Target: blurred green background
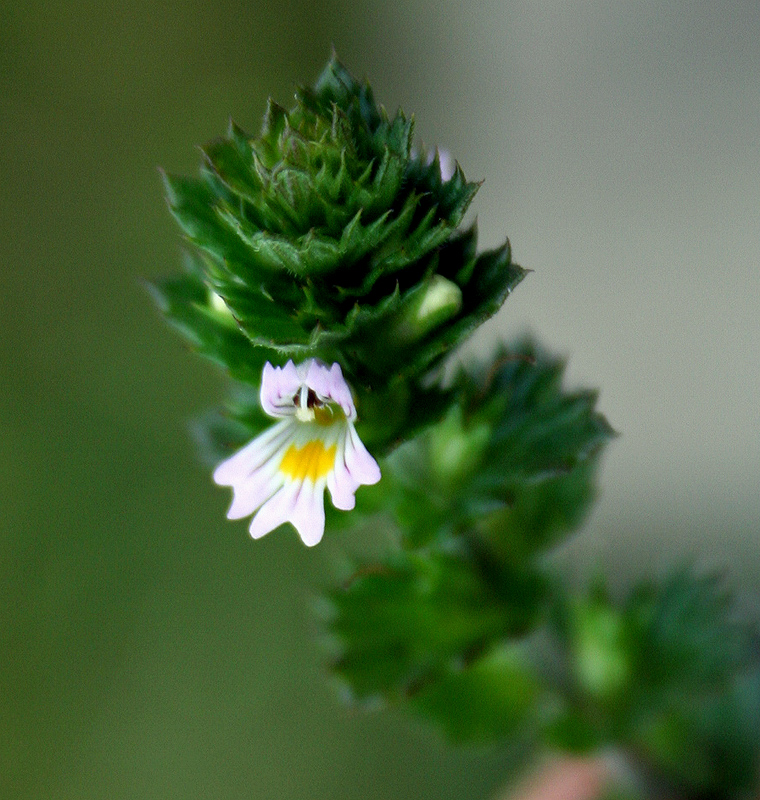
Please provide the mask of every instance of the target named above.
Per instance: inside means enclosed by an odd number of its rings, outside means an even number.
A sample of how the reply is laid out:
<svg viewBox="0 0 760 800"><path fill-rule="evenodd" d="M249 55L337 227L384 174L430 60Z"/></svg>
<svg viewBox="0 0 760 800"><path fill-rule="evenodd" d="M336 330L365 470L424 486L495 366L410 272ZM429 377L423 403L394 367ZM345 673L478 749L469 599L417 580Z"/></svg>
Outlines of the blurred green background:
<svg viewBox="0 0 760 800"><path fill-rule="evenodd" d="M252 543L243 524L224 520L228 499L196 461L187 421L221 398L222 377L184 349L152 308L141 281L179 269L182 242L165 206L156 167L193 173L199 144L224 131L228 116L256 132L268 95L289 106L296 83L312 83L334 46L352 72L370 78L381 103L415 113L420 138L453 151L470 179L487 178L475 202L484 247L510 236L517 262L535 270L468 351L529 328L570 359L571 382L602 386L601 408L622 434L605 461L603 498L584 532L567 551L568 567L581 576L590 561L605 564L623 578L686 554L707 566L726 566L748 598L760 590L760 412L760 5L755 3L487 0L474 6L450 0L366 3L32 1L0 4L0 727L0 796L11 798L471 798L487 796L499 785L505 753L495 748L452 750L432 731L397 712L365 715L344 708L326 681L310 605L316 590L339 575L341 551L362 551L358 533L307 551L290 531Z"/></svg>

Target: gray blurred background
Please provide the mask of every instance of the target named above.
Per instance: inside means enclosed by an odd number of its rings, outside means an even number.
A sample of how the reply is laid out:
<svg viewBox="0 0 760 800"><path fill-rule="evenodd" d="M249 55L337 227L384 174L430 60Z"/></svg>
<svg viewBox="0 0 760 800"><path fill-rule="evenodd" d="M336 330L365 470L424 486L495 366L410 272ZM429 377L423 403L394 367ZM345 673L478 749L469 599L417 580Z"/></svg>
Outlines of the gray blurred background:
<svg viewBox="0 0 760 800"><path fill-rule="evenodd" d="M228 116L256 132L268 95L289 106L296 83L312 83L334 46L353 73L370 78L381 103L416 114L418 136L453 152L470 179L487 179L474 203L484 247L511 238L516 261L534 270L468 352L529 329L570 359L569 384L602 387L600 406L621 434L604 461L601 502L566 556L578 577L602 563L623 581L683 557L726 571L749 598L760 590L760 413L760 4L743 2L491 0L472 5L445 0L307 3L32 0L0 7L0 797L27 798L463 798L487 797L500 783L504 753L496 748L451 749L432 731L396 711L367 715L347 710L327 683L310 607L315 591L339 574L341 551L361 552L361 536L343 537L307 551L290 531L252 543L243 524L224 520L228 498L195 460L187 420L221 398L223 380L163 326L140 281L179 269L182 243L162 198L157 166L188 173L197 169L197 145L224 131Z"/></svg>

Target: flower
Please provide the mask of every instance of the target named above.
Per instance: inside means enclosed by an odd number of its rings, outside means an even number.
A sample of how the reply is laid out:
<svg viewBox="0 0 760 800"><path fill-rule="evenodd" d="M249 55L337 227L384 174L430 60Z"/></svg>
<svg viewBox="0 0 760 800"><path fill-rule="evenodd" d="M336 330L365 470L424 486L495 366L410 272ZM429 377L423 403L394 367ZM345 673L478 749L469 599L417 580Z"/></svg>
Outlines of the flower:
<svg viewBox="0 0 760 800"><path fill-rule="evenodd" d="M266 364L263 371L260 399L264 411L279 421L217 467L213 476L215 483L233 487L233 502L227 514L228 519L240 519L256 511L249 528L252 538L259 538L286 522L292 523L306 546L313 546L321 540L325 528L324 489L329 489L333 505L340 510L349 510L355 507L355 492L360 485L374 484L380 480L380 468L360 440L353 425L357 415L350 389L337 362L329 368L314 358L296 366L291 360L282 368Z"/></svg>
<svg viewBox="0 0 760 800"><path fill-rule="evenodd" d="M457 167L457 163L452 154L448 150L442 149L438 150L441 177L443 182L447 182L454 176Z"/></svg>
<svg viewBox="0 0 760 800"><path fill-rule="evenodd" d="M427 152L425 160L425 164L429 166L434 162L437 154L439 161L440 176L443 183L447 183L454 175L457 169L457 163L450 151L436 147L435 149ZM410 156L413 160L419 157L419 151L417 147L411 147Z"/></svg>

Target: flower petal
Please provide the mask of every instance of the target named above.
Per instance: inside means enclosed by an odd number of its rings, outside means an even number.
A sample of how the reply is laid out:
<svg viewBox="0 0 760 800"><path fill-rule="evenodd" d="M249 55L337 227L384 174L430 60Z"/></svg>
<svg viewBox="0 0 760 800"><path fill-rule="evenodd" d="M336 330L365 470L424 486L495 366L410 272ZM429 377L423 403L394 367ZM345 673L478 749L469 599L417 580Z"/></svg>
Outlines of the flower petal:
<svg viewBox="0 0 760 800"><path fill-rule="evenodd" d="M316 545L323 537L325 525L324 496L325 480L323 479L314 484L308 480L303 482L300 486L295 505L289 519L298 532L304 544L310 547Z"/></svg>
<svg viewBox="0 0 760 800"><path fill-rule="evenodd" d="M285 484L281 489L264 503L252 520L249 529L250 535L254 538L260 538L289 520L295 505L298 493L299 485L295 483Z"/></svg>
<svg viewBox="0 0 760 800"><path fill-rule="evenodd" d="M299 366L302 382L315 392L319 396L324 398L331 396L330 391L329 372L326 367L321 364L315 359L310 359Z"/></svg>
<svg viewBox="0 0 760 800"><path fill-rule="evenodd" d="M330 492L332 502L335 508L341 510L352 510L355 506L355 493L359 485L354 479L348 469L345 462L346 434L344 432L339 441L337 447L334 470L327 477L327 487Z"/></svg>
<svg viewBox="0 0 760 800"><path fill-rule="evenodd" d="M276 460L267 464L244 483L234 486L233 501L227 513L227 519L238 519L248 516L277 492L284 484L283 478L277 467Z"/></svg>
<svg viewBox="0 0 760 800"><path fill-rule="evenodd" d="M289 416L295 413L295 406L293 402L293 397L298 391L303 382L293 362L289 360L283 368L272 366L268 361L264 366L260 396L260 400L263 410L269 415L275 417Z"/></svg>
<svg viewBox="0 0 760 800"><path fill-rule="evenodd" d="M366 449L355 430L353 423L348 422L347 439L345 451L345 463L352 477L358 484L369 485L377 483L381 477L379 466L375 460Z"/></svg>
<svg viewBox="0 0 760 800"><path fill-rule="evenodd" d="M347 418L352 421L356 418L356 411L350 389L344 378L339 364L335 362L330 369L329 374L329 381L330 395L335 402L340 405Z"/></svg>
<svg viewBox="0 0 760 800"><path fill-rule="evenodd" d="M225 485L234 486L246 480L258 469L263 465L288 441L292 438L295 423L291 420L283 420L256 437L239 451L218 465L213 474L214 481L219 485Z"/></svg>

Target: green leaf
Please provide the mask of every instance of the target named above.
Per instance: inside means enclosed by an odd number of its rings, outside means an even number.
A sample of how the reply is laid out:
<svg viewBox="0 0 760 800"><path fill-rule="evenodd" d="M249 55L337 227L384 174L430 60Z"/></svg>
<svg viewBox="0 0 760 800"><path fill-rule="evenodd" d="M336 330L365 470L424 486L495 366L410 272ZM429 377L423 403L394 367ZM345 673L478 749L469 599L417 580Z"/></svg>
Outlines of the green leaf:
<svg viewBox="0 0 760 800"><path fill-rule="evenodd" d="M446 181L442 180L439 154L437 149L431 158L427 152L421 152L407 164L406 183L415 190L434 198L442 216L454 226L459 224L481 184L466 181L464 174L458 164L452 177Z"/></svg>
<svg viewBox="0 0 760 800"><path fill-rule="evenodd" d="M245 263L248 257L243 243L230 231L219 225L214 208L216 200L211 188L202 181L163 174L170 210L191 242L221 262Z"/></svg>
<svg viewBox="0 0 760 800"><path fill-rule="evenodd" d="M199 276L201 267L193 257L188 256L186 274L177 277L157 280L148 286L157 304L172 325L179 330L197 352L226 369L233 379L256 385L260 382L261 370L269 355L268 351L253 346L251 342L239 328L230 314L213 306L210 291Z"/></svg>
<svg viewBox="0 0 760 800"><path fill-rule="evenodd" d="M604 584L598 581L587 597L564 598L558 593L556 611L550 618L565 654L556 660L569 666L570 675L563 680L573 701L567 712L579 729L589 728L598 742L612 742L624 752L632 754L643 771L658 778L673 796L753 797L760 779L760 763L757 758L760 729L760 663L757 646L757 632L736 620L732 599L716 575L701 576L688 569L678 569L659 581L645 580L636 585L623 600L615 601Z"/></svg>
<svg viewBox="0 0 760 800"><path fill-rule="evenodd" d="M525 657L521 645L506 644L497 646L471 664L459 669L454 669L437 681L424 687L411 698L412 706L418 711L438 723L452 740L459 742L484 742L525 736L533 726L537 711L537 704L542 692L531 665Z"/></svg>
<svg viewBox="0 0 760 800"><path fill-rule="evenodd" d="M332 667L357 700L380 696L392 700L415 694L427 685L447 674L453 665L466 663L491 640L523 625L523 610L509 605L480 575L476 567L465 558L441 554L424 557L409 554L396 557L387 564L364 566L345 589L332 592L329 597L330 612L329 631L341 653Z"/></svg>
<svg viewBox="0 0 760 800"><path fill-rule="evenodd" d="M562 389L562 364L529 341L498 351L490 362L471 364L454 380L460 403L450 411L441 425L392 454L385 472L395 488L390 501L409 546L420 547L434 539L474 530L504 563L521 564L579 526L593 498L598 453L614 434L604 418L594 410L595 394L587 392L567 392Z"/></svg>
<svg viewBox="0 0 760 800"><path fill-rule="evenodd" d="M216 287L243 331L252 343L276 349L284 342L291 344L307 344L310 338L310 331L305 329L297 319L284 308L262 293L252 293L244 287L232 284L217 282Z"/></svg>
<svg viewBox="0 0 760 800"><path fill-rule="evenodd" d="M226 186L239 197L255 205L260 203L264 185L255 169L251 169L254 165L253 154L249 145L241 136L236 136L234 129L231 135L235 138L225 139L221 138L207 144L202 151L211 167Z"/></svg>
<svg viewBox="0 0 760 800"><path fill-rule="evenodd" d="M367 390L359 384L357 392L357 405L361 413L357 429L363 442L378 457L384 456L404 441L413 437L441 419L450 406L453 394L436 386L429 387L417 384L409 384L403 381L394 381L383 392Z"/></svg>
<svg viewBox="0 0 760 800"><path fill-rule="evenodd" d="M636 632L637 648L637 671L642 691L651 697L693 692L718 685L748 663L751 655L749 629L731 619L733 601L718 575L697 576L685 568L672 573L662 582L647 581L639 584L631 594L624 610Z"/></svg>
<svg viewBox="0 0 760 800"><path fill-rule="evenodd" d="M640 759L666 783L676 788L686 796L700 796L754 799L760 775L760 765L758 761L758 737L760 733L760 668L756 663L753 668L738 669L726 675L721 683L709 692L684 693L677 699L656 707L650 706L636 714L623 746L637 753Z"/></svg>

